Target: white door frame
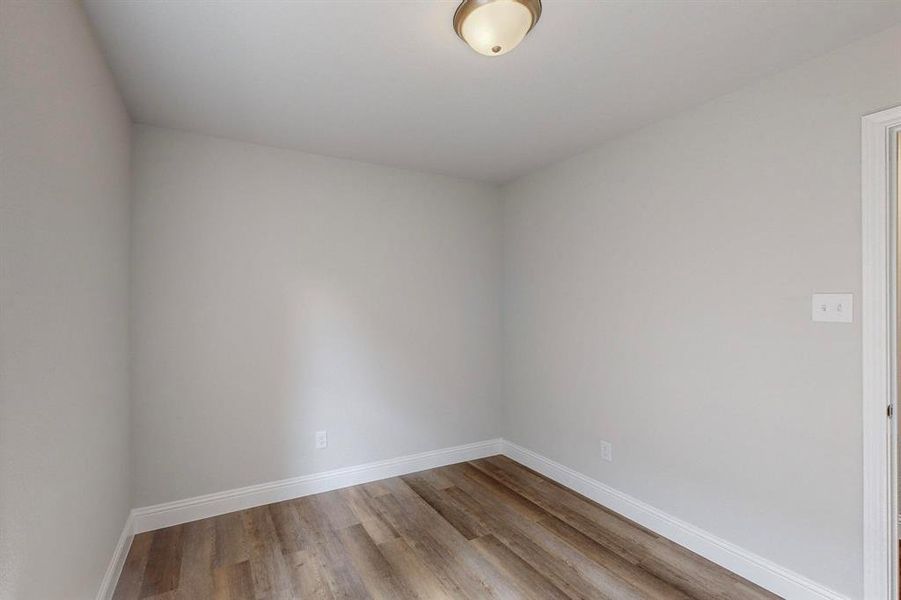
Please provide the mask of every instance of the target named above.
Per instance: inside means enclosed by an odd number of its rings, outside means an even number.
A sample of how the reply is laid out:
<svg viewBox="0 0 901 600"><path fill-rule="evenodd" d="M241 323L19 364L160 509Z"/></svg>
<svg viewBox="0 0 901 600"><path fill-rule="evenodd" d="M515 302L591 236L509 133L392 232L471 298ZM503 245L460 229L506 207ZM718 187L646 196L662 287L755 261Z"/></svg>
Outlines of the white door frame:
<svg viewBox="0 0 901 600"><path fill-rule="evenodd" d="M898 598L898 537L896 457L897 445L897 418L887 419L888 406L895 406L897 374L896 365L896 260L895 235L897 215L893 200L892 131L901 126L901 106L862 117L862 302L863 460L863 557L864 599L873 600Z"/></svg>

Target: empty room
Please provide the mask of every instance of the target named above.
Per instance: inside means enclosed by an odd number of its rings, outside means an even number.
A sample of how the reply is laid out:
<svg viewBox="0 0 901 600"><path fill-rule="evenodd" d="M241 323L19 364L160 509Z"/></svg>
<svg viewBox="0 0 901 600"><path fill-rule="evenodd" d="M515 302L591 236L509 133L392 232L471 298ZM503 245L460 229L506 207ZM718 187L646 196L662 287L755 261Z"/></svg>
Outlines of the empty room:
<svg viewBox="0 0 901 600"><path fill-rule="evenodd" d="M570 599L575 600L899 600L899 402L901 319L901 0L0 0L0 600Z"/></svg>

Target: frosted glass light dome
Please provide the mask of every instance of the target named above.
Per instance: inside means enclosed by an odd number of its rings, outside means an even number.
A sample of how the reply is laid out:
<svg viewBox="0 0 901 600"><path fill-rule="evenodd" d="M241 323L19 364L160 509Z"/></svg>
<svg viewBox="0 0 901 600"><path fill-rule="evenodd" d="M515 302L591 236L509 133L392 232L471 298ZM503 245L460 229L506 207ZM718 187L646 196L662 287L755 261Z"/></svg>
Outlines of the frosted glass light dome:
<svg viewBox="0 0 901 600"><path fill-rule="evenodd" d="M505 54L515 48L536 23L542 10L540 0L465 0L458 8L454 18L455 29L460 37L478 53L488 56L497 56Z"/></svg>

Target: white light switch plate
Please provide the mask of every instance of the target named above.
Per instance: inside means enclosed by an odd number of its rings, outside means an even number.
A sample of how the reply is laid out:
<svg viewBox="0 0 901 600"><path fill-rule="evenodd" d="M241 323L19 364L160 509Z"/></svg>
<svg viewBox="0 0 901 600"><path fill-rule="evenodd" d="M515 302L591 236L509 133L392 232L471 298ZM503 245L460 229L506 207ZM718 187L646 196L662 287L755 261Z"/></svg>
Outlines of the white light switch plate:
<svg viewBox="0 0 901 600"><path fill-rule="evenodd" d="M852 322L853 316L853 294L813 294L812 299L812 320L823 322L841 322L848 323Z"/></svg>

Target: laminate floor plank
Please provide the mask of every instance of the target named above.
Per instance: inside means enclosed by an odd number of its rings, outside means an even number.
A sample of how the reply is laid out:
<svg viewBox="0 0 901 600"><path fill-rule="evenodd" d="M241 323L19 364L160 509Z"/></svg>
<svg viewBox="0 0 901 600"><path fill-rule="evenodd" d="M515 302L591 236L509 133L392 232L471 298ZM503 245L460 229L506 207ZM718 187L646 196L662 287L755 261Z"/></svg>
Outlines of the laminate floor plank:
<svg viewBox="0 0 901 600"><path fill-rule="evenodd" d="M334 493L321 494L310 496L310 500L323 515L324 519L332 530L337 531L359 524L360 520L345 500L345 495L339 490Z"/></svg>
<svg viewBox="0 0 901 600"><path fill-rule="evenodd" d="M269 512L282 550L285 554L293 554L303 550L306 534L300 518L291 500L268 505Z"/></svg>
<svg viewBox="0 0 901 600"><path fill-rule="evenodd" d="M633 599L645 597L640 590L611 570L609 565L596 564L560 539L546 534L536 522L516 518L516 513L482 495L475 489L469 489L478 499L459 489L455 488L448 491L472 512L481 514L496 538L503 542L511 551L556 585L571 598L590 598Z"/></svg>
<svg viewBox="0 0 901 600"><path fill-rule="evenodd" d="M644 528L549 480L506 457L499 456L472 462L475 467L491 474L523 495L541 505L561 521L606 548L621 555L688 596L700 600L726 600L732 598L773 598L772 594L740 578L736 575L670 541L660 537ZM546 518L542 523L550 528L554 523Z"/></svg>
<svg viewBox="0 0 901 600"><path fill-rule="evenodd" d="M358 524L342 530L340 534L343 544L350 556L351 561L371 596L380 600L416 600L416 596L398 575L391 564L385 557L362 525Z"/></svg>
<svg viewBox="0 0 901 600"><path fill-rule="evenodd" d="M253 588L253 579L249 560L218 567L213 570L213 588L212 599L217 600L244 600L256 597Z"/></svg>
<svg viewBox="0 0 901 600"><path fill-rule="evenodd" d="M295 597L293 586L284 557L284 552L271 517L271 513L267 505L242 511L245 531L249 539L251 573L256 597L270 599L289 600Z"/></svg>
<svg viewBox="0 0 901 600"><path fill-rule="evenodd" d="M196 598L210 598L213 594L213 569L215 542L215 528L211 518L185 524L183 531L183 543L179 585L176 590L176 597L180 600L190 600Z"/></svg>
<svg viewBox="0 0 901 600"><path fill-rule="evenodd" d="M114 594L114 600L285 600L294 598L320 600L355 599L422 600L490 599L555 600L770 600L778 597L505 456L496 456L226 514L135 536Z"/></svg>
<svg viewBox="0 0 901 600"><path fill-rule="evenodd" d="M640 595L670 600L687 600L692 597L685 594L681 589L670 582L618 555L581 532L553 516L549 516L537 523L552 533L554 538L561 539L584 556L592 560L612 575L626 582L635 590L639 591Z"/></svg>
<svg viewBox="0 0 901 600"><path fill-rule="evenodd" d="M534 598L540 600L568 600L569 596L562 591L540 572L501 542L491 533L475 539L471 542L502 574L516 584L519 594L524 598Z"/></svg>
<svg viewBox="0 0 901 600"><path fill-rule="evenodd" d="M456 529L466 540L471 540L487 534L488 530L482 522L472 513L468 512L457 504L452 497L444 493L449 488L437 489L432 486L427 479L414 475L402 478L429 506Z"/></svg>
<svg viewBox="0 0 901 600"><path fill-rule="evenodd" d="M338 598L371 598L359 574L354 568L349 555L336 530L331 526L337 522L329 517L327 510L331 500L341 500L333 493L318 495L330 497L322 498L315 496L298 499L294 504L309 535L307 544L313 560L316 560L318 571L325 581L332 595Z"/></svg>
<svg viewBox="0 0 901 600"><path fill-rule="evenodd" d="M542 508L485 473L469 463L461 463L441 468L442 472L456 485L460 485L461 477L466 478L462 481L472 481L472 486L468 486L467 490L477 487L493 497L506 506L514 510L522 517L532 521L537 521L549 514Z"/></svg>
<svg viewBox="0 0 901 600"><path fill-rule="evenodd" d="M152 540L141 586L140 598L146 598L174 591L178 586L180 577L183 539L182 540L183 524L156 531Z"/></svg>
<svg viewBox="0 0 901 600"><path fill-rule="evenodd" d="M404 539L398 537L379 545L379 550L385 558L392 566L394 570L416 597L425 600L453 600L456 596L448 591L426 562L419 557L410 547Z"/></svg>
<svg viewBox="0 0 901 600"><path fill-rule="evenodd" d="M356 487L360 489L366 494L372 498L389 493L390 493L390 489L384 484L384 480L366 483Z"/></svg>
<svg viewBox="0 0 901 600"><path fill-rule="evenodd" d="M154 532L144 532L134 537L112 600L126 600L132 598L140 598L140 593Z"/></svg>
<svg viewBox="0 0 901 600"><path fill-rule="evenodd" d="M249 555L242 517L240 512L233 512L211 518L215 533L214 552L213 559L215 568L241 563L249 559Z"/></svg>
<svg viewBox="0 0 901 600"><path fill-rule="evenodd" d="M478 564L473 564L472 557L476 550L466 545L467 540L450 524L433 511L421 498L411 491L412 498L403 493L401 502L393 493L376 499L385 516L411 548L433 571L455 598L495 598L500 597L486 581Z"/></svg>
<svg viewBox="0 0 901 600"><path fill-rule="evenodd" d="M707 561L678 546L679 552L662 551L659 537L594 503L539 476L519 465L498 467L493 458L475 463L476 468L483 469L514 490L546 509L550 516L541 519L540 524L556 535L586 548L583 538L588 538L615 560L603 561L606 566L617 568L621 573L626 570L621 561L627 561L666 583L683 594L701 600L718 598L716 590L726 588L733 594L736 586L726 581L732 574L709 562L704 574L711 584L696 582L697 578L687 571L672 568L672 564L686 558L690 563L681 565L682 569Z"/></svg>
<svg viewBox="0 0 901 600"><path fill-rule="evenodd" d="M477 468L482 470L515 492L535 503L549 513L577 528L612 550L637 563L645 547L656 541L658 536L630 521L540 476L505 457L492 457L471 463Z"/></svg>
<svg viewBox="0 0 901 600"><path fill-rule="evenodd" d="M385 520L373 504L372 497L365 492L360 485L338 491L364 528L376 544L381 544L399 537L399 533L389 524Z"/></svg>
<svg viewBox="0 0 901 600"><path fill-rule="evenodd" d="M299 598L315 600L333 600L335 597L329 586L324 572L315 554L309 551L301 550L287 555L289 573L295 590Z"/></svg>

